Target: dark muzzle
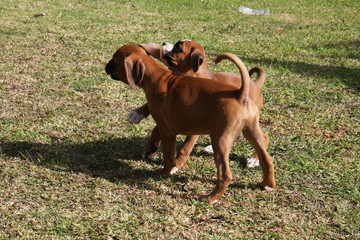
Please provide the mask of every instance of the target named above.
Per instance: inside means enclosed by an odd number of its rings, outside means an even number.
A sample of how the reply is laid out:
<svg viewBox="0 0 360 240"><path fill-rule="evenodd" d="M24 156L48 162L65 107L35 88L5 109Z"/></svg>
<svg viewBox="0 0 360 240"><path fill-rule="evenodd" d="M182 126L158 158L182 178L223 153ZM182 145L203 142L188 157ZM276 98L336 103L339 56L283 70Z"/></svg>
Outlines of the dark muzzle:
<svg viewBox="0 0 360 240"><path fill-rule="evenodd" d="M115 66L113 59L111 59L105 67L105 70L108 75L110 75L112 73Z"/></svg>

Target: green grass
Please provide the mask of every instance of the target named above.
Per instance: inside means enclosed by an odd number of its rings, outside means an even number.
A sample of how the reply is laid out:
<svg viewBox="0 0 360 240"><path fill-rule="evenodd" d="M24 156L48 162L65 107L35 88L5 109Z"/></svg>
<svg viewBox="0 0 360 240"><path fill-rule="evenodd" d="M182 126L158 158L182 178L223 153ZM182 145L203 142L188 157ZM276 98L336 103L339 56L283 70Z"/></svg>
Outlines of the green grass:
<svg viewBox="0 0 360 240"><path fill-rule="evenodd" d="M110 1L34 1L2 0L0 11L0 239L291 239L359 239L359 179L360 175L359 146L360 33L359 6L358 1L246 1L240 4L255 9L270 7L271 14L266 16L246 16L236 11L240 3L235 1L158 1L154 0ZM245 169L245 160L253 151L242 136L234 144L229 162L235 178L218 205L210 205L195 200L198 196L209 192L215 184L215 169L212 157L201 150L210 141L207 136L201 137L184 169L174 177L158 178L152 172L162 164L161 153L154 160L142 160L141 153L154 123L151 117L137 125L127 124L126 117L128 112L146 101L141 89L134 90L105 76L104 67L116 49L125 44L174 42L185 38L193 39L205 48L212 71L237 71L233 64L225 62L216 66L212 63L216 55L223 52L231 52L239 56L249 68L258 64L266 70L267 77L263 91L265 102L261 115L261 126L271 139L269 153L274 158L278 188L272 192L262 192L254 186L261 178L261 169ZM33 17L39 13L46 13L41 17Z"/></svg>

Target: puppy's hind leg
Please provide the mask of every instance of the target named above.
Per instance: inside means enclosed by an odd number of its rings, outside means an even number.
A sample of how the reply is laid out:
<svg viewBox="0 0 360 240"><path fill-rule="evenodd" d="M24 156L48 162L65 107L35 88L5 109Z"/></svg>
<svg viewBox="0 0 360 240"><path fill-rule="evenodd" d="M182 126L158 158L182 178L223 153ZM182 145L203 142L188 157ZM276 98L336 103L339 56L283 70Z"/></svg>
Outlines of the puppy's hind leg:
<svg viewBox="0 0 360 240"><path fill-rule="evenodd" d="M255 149L256 153L259 158L263 173L263 181L258 184L259 187L266 190L269 190L276 187L275 178L274 167L273 162L271 158L267 152L268 143L268 139L266 135L261 130L259 125L258 116L255 122L254 120L251 126L246 126L243 130L244 137L248 140Z"/></svg>
<svg viewBox="0 0 360 240"><path fill-rule="evenodd" d="M253 155L246 160L246 167L249 168L253 168L259 166L260 164L258 155L254 151ZM265 134L263 134L264 142L265 140L266 149L268 148L269 142L269 137Z"/></svg>
<svg viewBox="0 0 360 240"><path fill-rule="evenodd" d="M202 201L206 201L212 203L216 203L226 190L228 186L232 180L232 175L229 164L229 155L230 151L233 141L233 136L221 136L219 137L215 135L211 135L211 139L214 150L214 157L217 170L217 178L216 185L213 191L208 195L201 196L200 199Z"/></svg>

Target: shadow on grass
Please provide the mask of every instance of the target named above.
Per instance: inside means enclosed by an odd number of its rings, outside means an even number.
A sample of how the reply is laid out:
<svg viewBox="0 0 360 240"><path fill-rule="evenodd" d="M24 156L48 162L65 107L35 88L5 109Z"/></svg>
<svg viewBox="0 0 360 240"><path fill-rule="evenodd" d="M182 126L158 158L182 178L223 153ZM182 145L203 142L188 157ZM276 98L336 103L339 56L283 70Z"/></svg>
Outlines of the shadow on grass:
<svg viewBox="0 0 360 240"><path fill-rule="evenodd" d="M346 53L342 55L345 56L343 57L350 58L355 60L359 60L360 58L360 40L355 40L353 41L341 42L329 44L324 45L323 47L326 49L332 50L332 52L335 52L339 50L342 50ZM318 48L318 45L316 45L312 47L316 49Z"/></svg>
<svg viewBox="0 0 360 240"><path fill-rule="evenodd" d="M154 173L154 170L162 166L162 158L148 160L142 159L142 152L147 140L147 139L134 137L136 138L121 138L73 144L71 143L62 143L55 141L51 144L26 142L24 141L8 142L0 140L0 153L9 157L18 157L24 160L30 161L38 165L57 171L81 172L90 176L105 179L111 182L120 182L128 185L142 187L146 189L158 191L155 187L147 183L149 179L161 178ZM239 165L245 167L246 163L246 159L235 155L231 155L229 160L239 162ZM170 177L177 182L187 182L184 176L179 175L175 175ZM140 166L145 162L153 166L150 170ZM196 155L203 154L208 155L194 149L192 153ZM195 178L201 182L206 181L200 177ZM241 188L245 188L245 186L234 185L234 187ZM136 161L140 164L137 168Z"/></svg>
<svg viewBox="0 0 360 240"><path fill-rule="evenodd" d="M291 71L307 76L326 78L335 83L340 80L344 84L348 87L356 91L360 91L360 84L359 79L360 73L360 69L354 68L343 67L324 65L319 65L303 62L280 61L272 59L264 59L258 60L252 59L248 59L248 61L253 61L260 65L264 64L273 66L277 67L286 68Z"/></svg>
<svg viewBox="0 0 360 240"><path fill-rule="evenodd" d="M360 69L355 67L353 68L343 66L339 66L326 65L322 65L310 63L306 62L306 60L302 62L298 61L283 61L275 59L267 58L255 59L242 57L243 53L241 52L235 53L235 54L246 61L253 62L258 65L262 66L266 65L281 68L285 68L292 72L293 72L307 76L325 78L335 83L340 81L347 86L352 89L358 92L360 91L360 83L359 79L360 73ZM324 55L323 58L332 58L337 61L341 61L341 57L349 59L360 60L360 41L356 41L342 42L320 46L316 45L311 47L315 49L320 48L328 49L331 52L330 55ZM215 59L217 56L217 54L210 54L211 58ZM342 52L338 53L340 49Z"/></svg>
<svg viewBox="0 0 360 240"><path fill-rule="evenodd" d="M16 142L7 142L0 141L1 150L2 154L11 157L19 157L30 161L36 164L58 171L67 171L84 173L93 177L97 177L106 179L112 182L122 182L130 185L145 182L149 178L155 177L153 171L142 168L135 168L136 161L140 162L145 161L153 165L158 165L154 169L162 164L153 160L143 160L141 155L146 140L141 138L120 138L114 139L72 144L54 142L51 144L36 143L20 141Z"/></svg>

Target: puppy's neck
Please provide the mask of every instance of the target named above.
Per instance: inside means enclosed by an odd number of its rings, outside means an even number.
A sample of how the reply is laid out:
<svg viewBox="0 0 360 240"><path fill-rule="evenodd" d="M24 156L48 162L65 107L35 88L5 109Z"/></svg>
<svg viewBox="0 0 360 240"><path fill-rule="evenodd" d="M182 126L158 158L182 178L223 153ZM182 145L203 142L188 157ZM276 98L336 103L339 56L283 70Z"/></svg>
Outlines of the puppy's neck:
<svg viewBox="0 0 360 240"><path fill-rule="evenodd" d="M170 67L169 66L169 70L171 70L174 75L187 75L185 73L181 72L174 68Z"/></svg>
<svg viewBox="0 0 360 240"><path fill-rule="evenodd" d="M151 61L146 61L145 64L145 70L144 77L139 86L140 87L144 90L146 94L150 94L157 91L156 88L157 88L162 85L165 85L168 80L173 73L168 69L161 64L151 59Z"/></svg>
<svg viewBox="0 0 360 240"><path fill-rule="evenodd" d="M194 75L194 77L205 78L212 79L212 73L211 73L207 64L206 60L204 60L204 61L201 65L198 70Z"/></svg>

